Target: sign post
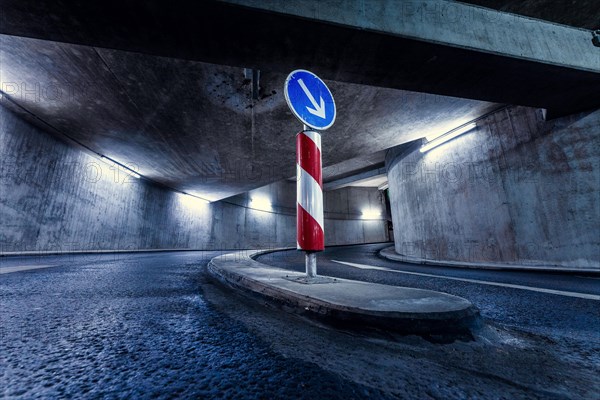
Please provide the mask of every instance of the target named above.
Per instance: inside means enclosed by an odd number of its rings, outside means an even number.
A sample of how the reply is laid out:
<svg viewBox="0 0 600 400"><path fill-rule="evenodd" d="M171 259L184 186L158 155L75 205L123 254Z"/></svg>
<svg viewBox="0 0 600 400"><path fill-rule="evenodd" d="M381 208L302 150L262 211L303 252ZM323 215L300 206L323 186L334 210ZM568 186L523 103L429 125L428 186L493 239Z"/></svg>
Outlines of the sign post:
<svg viewBox="0 0 600 400"><path fill-rule="evenodd" d="M306 273L308 278L315 278L317 274L316 252L324 251L324 228L321 151L321 136L318 131L327 129L333 125L336 115L335 103L331 93L323 81L311 72L304 70L295 70L288 75L285 83L284 92L287 103L293 114L303 123L303 130L297 134L296 139L297 155L296 159L297 169L297 249L305 251Z"/></svg>

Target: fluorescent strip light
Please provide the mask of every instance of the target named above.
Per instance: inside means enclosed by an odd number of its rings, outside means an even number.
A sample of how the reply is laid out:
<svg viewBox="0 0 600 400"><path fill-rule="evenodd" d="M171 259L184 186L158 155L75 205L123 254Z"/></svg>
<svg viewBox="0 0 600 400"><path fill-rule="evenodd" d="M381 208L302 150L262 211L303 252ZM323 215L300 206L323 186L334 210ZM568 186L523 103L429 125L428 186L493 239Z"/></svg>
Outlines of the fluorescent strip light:
<svg viewBox="0 0 600 400"><path fill-rule="evenodd" d="M129 168L120 163L117 162L103 155L101 157L102 161L103 160L107 163L113 167L117 168L118 171L122 171L128 175L137 179L141 179L141 175Z"/></svg>
<svg viewBox="0 0 600 400"><path fill-rule="evenodd" d="M376 210L367 209L362 211L362 218L365 219L377 219L381 218L382 213L380 212L382 211Z"/></svg>
<svg viewBox="0 0 600 400"><path fill-rule="evenodd" d="M477 124L473 123L468 124L453 130L435 139L428 142L423 146L421 147L420 152L423 153L428 151L461 135L475 128Z"/></svg>
<svg viewBox="0 0 600 400"><path fill-rule="evenodd" d="M378 190L380 191L388 189L389 185L389 182L386 182L378 186Z"/></svg>
<svg viewBox="0 0 600 400"><path fill-rule="evenodd" d="M208 200L183 192L177 191L177 198L180 204L188 210L194 212L200 212L204 213L208 211L208 206L206 205L210 202Z"/></svg>
<svg viewBox="0 0 600 400"><path fill-rule="evenodd" d="M133 171L126 168L123 168L125 173L137 179L140 179L141 177L140 175Z"/></svg>
<svg viewBox="0 0 600 400"><path fill-rule="evenodd" d="M272 204L270 200L268 198L264 197L253 197L252 199L251 197L251 202L252 208L253 208L264 211L272 211Z"/></svg>
<svg viewBox="0 0 600 400"><path fill-rule="evenodd" d="M189 194L189 193L182 192L183 194L196 200L198 200L206 204L209 204L210 202L210 201L201 197Z"/></svg>

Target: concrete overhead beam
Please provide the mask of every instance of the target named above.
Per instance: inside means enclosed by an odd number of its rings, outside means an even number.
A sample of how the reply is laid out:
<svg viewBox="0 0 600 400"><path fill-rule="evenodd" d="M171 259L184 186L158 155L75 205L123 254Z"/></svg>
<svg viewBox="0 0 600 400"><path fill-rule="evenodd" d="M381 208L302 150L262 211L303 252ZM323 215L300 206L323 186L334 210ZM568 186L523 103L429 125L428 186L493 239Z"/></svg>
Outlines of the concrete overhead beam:
<svg viewBox="0 0 600 400"><path fill-rule="evenodd" d="M328 182L324 183L323 188L326 191L338 189L352 184L353 183L367 179L386 175L387 171L385 167L380 167L365 171L364 171L348 176Z"/></svg>
<svg viewBox="0 0 600 400"><path fill-rule="evenodd" d="M450 1L339 0L289 0L285 1L233 0L195 2L147 0L84 2L76 0L0 0L0 33L101 47L285 73L300 67L312 70L326 79L502 103L545 108L551 117L600 107L600 48L592 45L592 32Z"/></svg>
<svg viewBox="0 0 600 400"><path fill-rule="evenodd" d="M443 0L414 0L409 1L387 0L285 0L219 0L225 2L268 11L337 24L354 28L450 46L587 71L600 72L600 49L594 48L590 31L453 1Z"/></svg>
<svg viewBox="0 0 600 400"><path fill-rule="evenodd" d="M391 87L505 103L541 107L547 109L548 119L600 106L600 100L592 93L600 91L600 48L594 46L592 32L582 29L448 0L421 0L400 2L396 0L285 0L219 0L227 3L344 26L352 28L445 47L449 50L460 49L478 53L477 57L457 51L453 57L471 58L472 65L461 65L462 70L472 74L469 80L456 74L457 64L433 55L424 64L441 64L440 68L451 77L456 77L455 85L480 85L487 94L471 89L449 89L439 78L439 71L432 73L430 66L418 66L409 60L405 67L418 67L421 72L420 79L432 77L430 84L424 83L416 87L406 83L391 84ZM551 91L539 90L546 84L544 80L551 81L550 74L563 73L562 68L581 72L580 77L584 80L590 79L593 89L580 87L575 88L557 87ZM394 50L416 58L428 52L419 53L408 47L399 46ZM537 74L514 60L520 60L541 65L536 66L538 76L534 78L530 74ZM502 85L519 85L531 93L515 93ZM497 76L496 68L505 69L505 75ZM548 66L559 67L555 71ZM550 81L546 89L554 85ZM322 40L330 40L325 35ZM439 87L431 87L432 82ZM406 73L400 69L399 74Z"/></svg>

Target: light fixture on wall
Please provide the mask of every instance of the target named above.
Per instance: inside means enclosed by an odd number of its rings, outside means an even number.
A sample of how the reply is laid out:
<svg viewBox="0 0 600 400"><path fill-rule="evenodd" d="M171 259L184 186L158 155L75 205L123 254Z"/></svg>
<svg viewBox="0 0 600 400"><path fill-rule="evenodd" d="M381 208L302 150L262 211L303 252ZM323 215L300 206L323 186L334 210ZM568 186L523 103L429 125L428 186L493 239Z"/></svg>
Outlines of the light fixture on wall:
<svg viewBox="0 0 600 400"><path fill-rule="evenodd" d="M365 209L363 210L362 211L362 218L365 219L380 219L382 215L382 212L379 210L369 209Z"/></svg>
<svg viewBox="0 0 600 400"><path fill-rule="evenodd" d="M180 206L179 210L183 211L186 213L191 213L196 216L201 215L205 216L209 213L211 209L208 205L209 202L207 200L182 192L177 192L176 199Z"/></svg>
<svg viewBox="0 0 600 400"><path fill-rule="evenodd" d="M389 188L389 182L387 181L379 185L377 189L380 191L381 191L385 190Z"/></svg>
<svg viewBox="0 0 600 400"><path fill-rule="evenodd" d="M267 197L263 196L254 196L252 197L251 198L251 208L264 211L272 211L272 206L271 202Z"/></svg>
<svg viewBox="0 0 600 400"><path fill-rule="evenodd" d="M425 145L420 148L420 152L423 153L428 151L461 135L465 133L470 131L476 127L476 124L473 122L459 127L448 132L438 135L432 135L425 137L428 141Z"/></svg>
<svg viewBox="0 0 600 400"><path fill-rule="evenodd" d="M203 211L206 207L209 201L200 197L183 192L179 192L179 199L182 205L191 210L199 211Z"/></svg>

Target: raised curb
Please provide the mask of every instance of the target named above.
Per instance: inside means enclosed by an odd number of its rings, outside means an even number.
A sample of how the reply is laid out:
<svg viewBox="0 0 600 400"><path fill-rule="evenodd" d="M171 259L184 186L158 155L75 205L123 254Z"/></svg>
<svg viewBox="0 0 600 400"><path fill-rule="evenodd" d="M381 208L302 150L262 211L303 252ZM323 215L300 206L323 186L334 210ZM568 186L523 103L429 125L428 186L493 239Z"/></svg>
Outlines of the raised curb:
<svg viewBox="0 0 600 400"><path fill-rule="evenodd" d="M334 278L335 283L308 285L291 281L290 278L301 277L305 274L269 266L256 261L252 258L275 250L257 250L232 253L216 257L209 262L208 271L214 278L228 286L289 311L319 320L328 324L351 329L383 329L407 334L438 335L466 334L480 325L478 310L467 300L456 296L427 290L408 288Z"/></svg>
<svg viewBox="0 0 600 400"><path fill-rule="evenodd" d="M438 260L434 260L402 255L395 252L394 246L390 246L379 251L380 257L390 260L413 264L461 268L478 269L497 270L550 272L559 273L575 273L596 274L600 275L600 268L573 267L538 265L530 265L503 263L483 263L465 262Z"/></svg>
<svg viewBox="0 0 600 400"><path fill-rule="evenodd" d="M228 249L217 249L195 248L165 248L161 249L125 249L103 250L49 250L29 251L7 252L0 252L0 257L17 257L40 256L57 255L61 256L70 255L105 254L136 253L149 253L172 252L206 251L228 251Z"/></svg>

